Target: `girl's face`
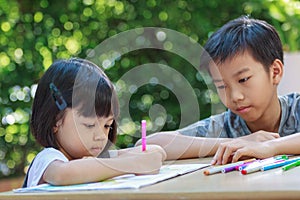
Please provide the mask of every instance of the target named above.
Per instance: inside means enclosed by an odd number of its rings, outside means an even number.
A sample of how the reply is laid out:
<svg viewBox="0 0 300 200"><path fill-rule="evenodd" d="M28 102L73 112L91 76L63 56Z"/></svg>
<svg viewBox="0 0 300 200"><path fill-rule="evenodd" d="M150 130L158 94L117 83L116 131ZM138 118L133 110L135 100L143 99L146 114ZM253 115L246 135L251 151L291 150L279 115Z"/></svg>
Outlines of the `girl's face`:
<svg viewBox="0 0 300 200"><path fill-rule="evenodd" d="M63 119L57 122L56 133L56 138L59 145L60 149L65 155L69 160L81 158L87 156L91 156L96 157L102 152L106 145L108 140L108 135L114 120L113 116L105 117L88 117L80 116L77 110L73 109L67 108Z"/></svg>
<svg viewBox="0 0 300 200"><path fill-rule="evenodd" d="M210 72L211 74L221 100L225 106L233 112L241 117L248 123L261 122L269 118L265 116L272 116L272 113L278 109L277 86L281 77L280 71L282 66L280 61L276 60L274 62L270 67L270 71L266 72L263 65L255 60L249 52L246 52L239 54L232 58L217 66L213 62L210 66Z"/></svg>

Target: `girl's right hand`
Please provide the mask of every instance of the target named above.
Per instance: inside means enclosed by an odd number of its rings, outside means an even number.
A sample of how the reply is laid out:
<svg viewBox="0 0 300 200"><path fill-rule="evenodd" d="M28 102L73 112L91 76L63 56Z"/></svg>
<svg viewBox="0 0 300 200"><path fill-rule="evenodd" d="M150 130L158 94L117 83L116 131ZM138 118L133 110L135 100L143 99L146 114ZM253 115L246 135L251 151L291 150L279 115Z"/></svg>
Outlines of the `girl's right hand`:
<svg viewBox="0 0 300 200"><path fill-rule="evenodd" d="M135 175L148 174L157 174L162 166L163 162L166 158L166 152L160 146L156 145L147 145L146 151L142 151L140 147L136 147L132 148L128 151L126 153L122 154L122 157L130 157L130 159L133 159L132 168L132 173L137 174Z"/></svg>
<svg viewBox="0 0 300 200"><path fill-rule="evenodd" d="M132 156L138 154L143 154L153 152L160 153L162 157L162 161L165 161L167 157L165 150L160 146L158 145L147 145L146 147L146 151L143 152L141 146L137 146L135 147L129 148L118 150L118 153L119 157L123 157Z"/></svg>

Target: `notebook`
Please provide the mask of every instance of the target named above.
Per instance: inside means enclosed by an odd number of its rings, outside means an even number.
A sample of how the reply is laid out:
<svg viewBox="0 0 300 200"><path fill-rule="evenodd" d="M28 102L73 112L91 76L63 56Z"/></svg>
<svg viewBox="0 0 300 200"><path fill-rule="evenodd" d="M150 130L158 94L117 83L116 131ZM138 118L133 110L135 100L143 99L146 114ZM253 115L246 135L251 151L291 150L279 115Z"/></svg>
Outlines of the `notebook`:
<svg viewBox="0 0 300 200"><path fill-rule="evenodd" d="M20 188L12 190L16 193L42 192L65 192L78 191L101 190L128 189L136 189L150 185L170 179L176 177L210 166L210 164L175 164L171 165L163 165L161 168L159 173L154 175L138 175L130 174L118 176L104 181L98 182L89 183L72 185L62 186L56 186L48 184L42 184L37 186L25 188Z"/></svg>

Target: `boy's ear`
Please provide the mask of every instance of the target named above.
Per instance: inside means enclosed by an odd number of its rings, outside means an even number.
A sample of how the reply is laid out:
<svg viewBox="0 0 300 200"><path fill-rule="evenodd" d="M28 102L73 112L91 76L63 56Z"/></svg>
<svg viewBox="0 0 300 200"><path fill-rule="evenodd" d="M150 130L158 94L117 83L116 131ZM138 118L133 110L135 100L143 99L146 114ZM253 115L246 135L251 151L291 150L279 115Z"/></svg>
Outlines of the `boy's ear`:
<svg viewBox="0 0 300 200"><path fill-rule="evenodd" d="M282 78L283 74L283 64L279 59L275 59L271 66L270 70L273 81L274 86L275 85L278 85L280 82Z"/></svg>

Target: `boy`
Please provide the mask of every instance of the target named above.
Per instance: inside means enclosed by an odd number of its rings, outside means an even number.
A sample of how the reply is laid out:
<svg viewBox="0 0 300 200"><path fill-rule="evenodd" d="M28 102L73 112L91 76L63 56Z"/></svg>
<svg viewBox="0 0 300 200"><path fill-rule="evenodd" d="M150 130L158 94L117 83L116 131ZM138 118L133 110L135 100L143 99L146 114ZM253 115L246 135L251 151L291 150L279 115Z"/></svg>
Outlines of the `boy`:
<svg viewBox="0 0 300 200"><path fill-rule="evenodd" d="M283 54L281 41L274 27L264 21L249 18L243 16L227 23L212 35L207 42L204 48L206 52L201 55L201 68L206 69L211 76L223 104L229 109L225 112L202 120L180 130L176 131L152 134L148 137L147 142L160 145L166 150L168 159L189 158L215 155L211 164L224 164L230 161L234 162L243 157L265 158L280 154L300 154L300 111L300 95L295 93L280 97L277 96L277 87L283 75Z"/></svg>

